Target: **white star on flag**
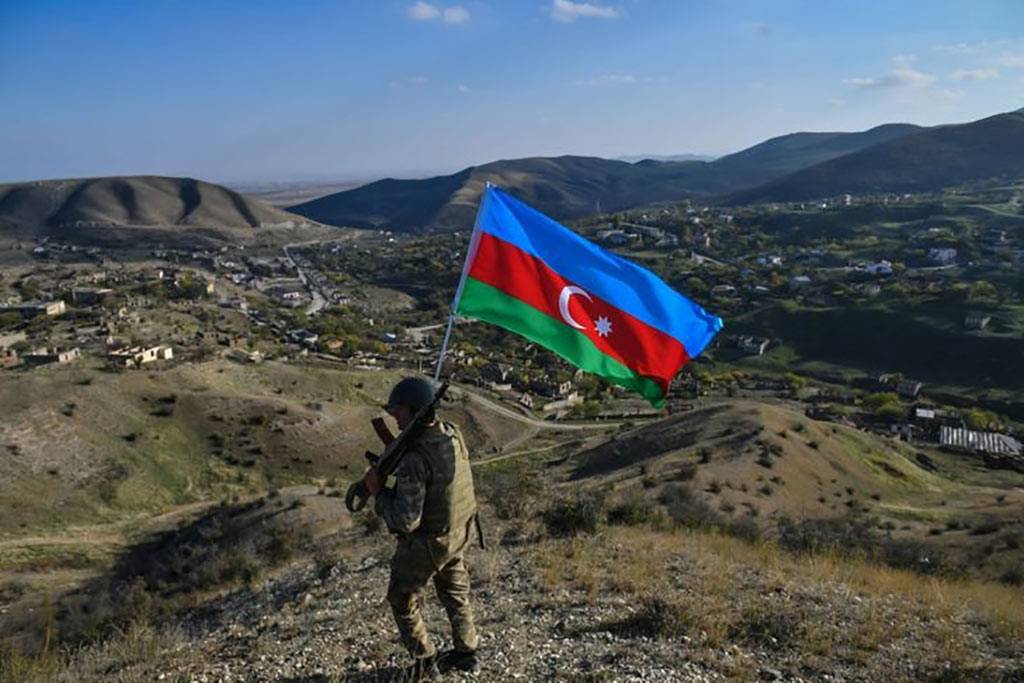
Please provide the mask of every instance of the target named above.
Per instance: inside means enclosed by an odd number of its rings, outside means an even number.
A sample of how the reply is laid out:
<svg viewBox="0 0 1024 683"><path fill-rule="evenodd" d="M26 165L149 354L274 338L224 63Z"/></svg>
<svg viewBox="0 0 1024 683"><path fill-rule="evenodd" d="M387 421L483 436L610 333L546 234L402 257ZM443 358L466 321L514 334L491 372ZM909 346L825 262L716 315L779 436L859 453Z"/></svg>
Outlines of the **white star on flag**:
<svg viewBox="0 0 1024 683"><path fill-rule="evenodd" d="M609 335L612 330L612 323L606 317L602 316L596 320L595 325L596 330L599 336L606 337Z"/></svg>

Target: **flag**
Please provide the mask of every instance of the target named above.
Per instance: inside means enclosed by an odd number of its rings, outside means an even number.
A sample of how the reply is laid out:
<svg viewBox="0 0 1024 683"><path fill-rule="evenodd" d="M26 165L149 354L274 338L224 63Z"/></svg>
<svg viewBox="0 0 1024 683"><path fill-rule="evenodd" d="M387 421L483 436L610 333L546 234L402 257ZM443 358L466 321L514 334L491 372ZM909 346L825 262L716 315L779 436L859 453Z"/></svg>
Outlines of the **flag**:
<svg viewBox="0 0 1024 683"><path fill-rule="evenodd" d="M642 394L654 407L663 407L671 379L681 367L699 354L722 327L722 321L673 289L650 271L600 247L497 188L489 185L482 198L457 298L458 314L499 325L550 349L578 367Z"/></svg>

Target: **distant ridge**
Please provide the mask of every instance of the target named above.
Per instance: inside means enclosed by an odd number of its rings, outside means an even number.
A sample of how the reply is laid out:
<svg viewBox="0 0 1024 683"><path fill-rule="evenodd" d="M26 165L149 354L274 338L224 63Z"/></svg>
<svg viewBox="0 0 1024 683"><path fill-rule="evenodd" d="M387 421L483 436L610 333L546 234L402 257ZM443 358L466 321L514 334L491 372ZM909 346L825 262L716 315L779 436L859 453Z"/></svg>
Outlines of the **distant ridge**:
<svg viewBox="0 0 1024 683"><path fill-rule="evenodd" d="M1024 177L1024 109L966 123L925 129L815 165L757 187L735 193L725 199L727 203L739 204L772 201L796 201L834 196L845 193L912 192L932 191L973 181L1003 176Z"/></svg>
<svg viewBox="0 0 1024 683"><path fill-rule="evenodd" d="M630 163L636 163L641 161L648 160L663 162L686 161L697 161L710 162L718 157L710 155L684 153L682 154L669 155L653 154L631 155L617 157L616 160L623 161Z"/></svg>
<svg viewBox="0 0 1024 683"><path fill-rule="evenodd" d="M0 234L24 237L48 236L83 242L118 242L146 235L161 239L196 239L210 241L251 241L277 237L288 238L323 232L323 228L304 218L241 195L224 187L195 179L152 176L130 176L40 181L0 185Z"/></svg>
<svg viewBox="0 0 1024 683"><path fill-rule="evenodd" d="M419 180L386 179L293 206L288 209L323 223L340 226L384 228L400 231L469 229L485 182L495 183L556 219L569 219L601 212L616 211L644 204L722 195L766 183L809 166L919 131L918 127L907 124L893 124L858 133L798 133L775 138L743 151L712 161L662 161L646 158L635 163L581 156L541 157L497 161L468 168L451 175Z"/></svg>

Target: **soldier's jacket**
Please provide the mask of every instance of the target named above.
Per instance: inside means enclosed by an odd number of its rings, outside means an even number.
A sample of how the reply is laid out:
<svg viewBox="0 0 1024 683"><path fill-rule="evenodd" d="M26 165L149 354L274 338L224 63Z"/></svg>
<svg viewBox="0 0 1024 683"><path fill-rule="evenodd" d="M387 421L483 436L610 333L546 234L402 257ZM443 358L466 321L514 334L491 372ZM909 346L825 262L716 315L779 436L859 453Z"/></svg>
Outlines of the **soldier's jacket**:
<svg viewBox="0 0 1024 683"><path fill-rule="evenodd" d="M381 490L376 499L375 510L391 531L400 535L416 535L430 540L431 555L435 556L438 562L460 551L465 544L477 509L468 454L463 438L456 427L448 423L437 421L425 430L406 454L395 473L396 481L393 488Z"/></svg>

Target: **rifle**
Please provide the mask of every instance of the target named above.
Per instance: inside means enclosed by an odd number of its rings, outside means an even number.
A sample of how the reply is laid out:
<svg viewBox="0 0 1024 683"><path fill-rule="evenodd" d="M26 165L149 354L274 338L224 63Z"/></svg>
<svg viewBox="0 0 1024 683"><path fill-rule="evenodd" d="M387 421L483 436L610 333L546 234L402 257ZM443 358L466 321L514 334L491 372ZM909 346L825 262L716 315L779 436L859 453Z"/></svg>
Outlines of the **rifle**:
<svg viewBox="0 0 1024 683"><path fill-rule="evenodd" d="M368 450L364 455L372 467L377 469L383 481L395 472L407 451L427 426L427 420L445 395L449 385L449 381L444 381L436 392L432 401L418 410L410 423L396 436L392 437L383 421L378 419L372 423L377 434L385 444L385 448L380 457ZM358 512L364 508L370 496L361 478L348 487L345 499L346 508L351 512Z"/></svg>

